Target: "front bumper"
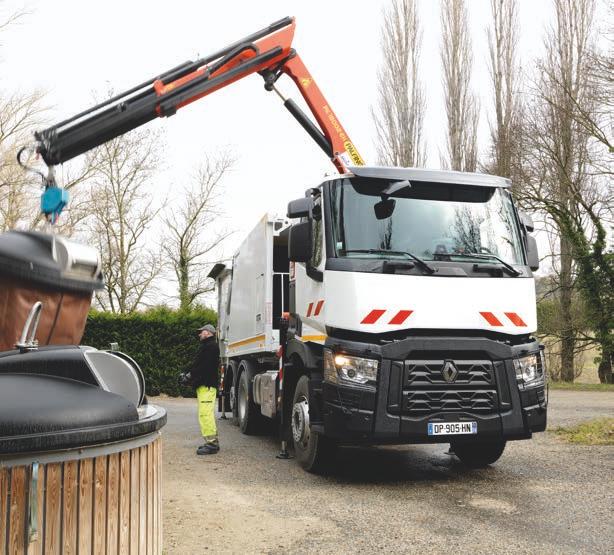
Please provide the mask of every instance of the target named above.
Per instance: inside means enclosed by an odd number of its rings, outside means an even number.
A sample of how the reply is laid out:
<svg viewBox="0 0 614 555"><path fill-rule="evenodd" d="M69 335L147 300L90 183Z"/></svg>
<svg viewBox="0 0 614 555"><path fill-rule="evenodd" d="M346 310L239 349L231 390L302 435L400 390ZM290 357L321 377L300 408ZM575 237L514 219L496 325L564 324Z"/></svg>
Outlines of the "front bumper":
<svg viewBox="0 0 614 555"><path fill-rule="evenodd" d="M380 362L377 385L371 388L329 384L325 381L322 385L322 422L325 435L347 443L449 443L451 436L428 436L428 422L477 422L477 435L454 436L455 440L509 440L530 438L532 433L545 430L547 413L544 386L524 391L517 386L513 359L522 353L537 351L539 346L535 341L515 346L487 338L413 337L382 346L328 338L326 346L337 352L358 356L378 358ZM440 371L446 361L453 361L459 372L457 380L453 383L446 383Z"/></svg>

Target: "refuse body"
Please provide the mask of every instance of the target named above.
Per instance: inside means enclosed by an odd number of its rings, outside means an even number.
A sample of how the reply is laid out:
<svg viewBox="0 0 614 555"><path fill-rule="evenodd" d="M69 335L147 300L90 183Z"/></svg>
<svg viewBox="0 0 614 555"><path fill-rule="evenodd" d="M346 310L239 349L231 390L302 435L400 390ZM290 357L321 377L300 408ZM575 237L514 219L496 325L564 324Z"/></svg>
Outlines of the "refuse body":
<svg viewBox="0 0 614 555"><path fill-rule="evenodd" d="M43 303L35 339L39 345L66 344L77 344L81 341L94 290L103 288L103 279L99 255L95 249L68 240L60 236L36 232L9 231L0 235L0 351L11 349L19 342L21 333L32 306L37 302Z"/></svg>
<svg viewBox="0 0 614 555"><path fill-rule="evenodd" d="M162 553L160 430L166 422L165 409L146 403L143 375L135 361L123 354L75 346L50 346L37 349L8 351L0 354L0 524L0 546L6 547L8 553Z"/></svg>

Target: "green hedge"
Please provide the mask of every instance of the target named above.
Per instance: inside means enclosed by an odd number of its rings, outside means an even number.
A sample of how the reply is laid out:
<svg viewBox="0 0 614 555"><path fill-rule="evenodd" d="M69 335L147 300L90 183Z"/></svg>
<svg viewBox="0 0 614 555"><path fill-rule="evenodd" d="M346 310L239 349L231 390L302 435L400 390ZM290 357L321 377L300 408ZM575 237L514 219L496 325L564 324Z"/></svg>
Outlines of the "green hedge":
<svg viewBox="0 0 614 555"><path fill-rule="evenodd" d="M145 374L147 395L156 395L163 393L173 396L194 395L190 388L180 387L178 383L178 374L190 365L198 349L197 329L207 323L216 324L217 318L215 311L207 308L197 308L190 311L176 311L166 308L157 308L142 312L124 315L95 311L90 312L81 344L95 347L99 349L108 349L111 342L119 343L119 350L134 358Z"/></svg>

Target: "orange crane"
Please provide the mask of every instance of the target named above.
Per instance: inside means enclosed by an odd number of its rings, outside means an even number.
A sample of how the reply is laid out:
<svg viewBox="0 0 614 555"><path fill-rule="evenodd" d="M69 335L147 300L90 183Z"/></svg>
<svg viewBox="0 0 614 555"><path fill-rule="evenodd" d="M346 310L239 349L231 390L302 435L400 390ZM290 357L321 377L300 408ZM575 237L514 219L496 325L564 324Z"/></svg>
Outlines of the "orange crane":
<svg viewBox="0 0 614 555"><path fill-rule="evenodd" d="M202 59L185 62L124 92L35 134L36 143L34 148L50 169L112 139L159 117L169 117L185 106L253 73L263 76L266 90L278 92L288 110L328 156L339 172L346 172L348 166L362 165L363 161L314 79L292 45L295 28L295 18L287 17ZM293 100L284 98L275 87L276 80L285 73L294 81L316 121L317 125L305 114ZM46 181L47 187L55 187L52 170Z"/></svg>

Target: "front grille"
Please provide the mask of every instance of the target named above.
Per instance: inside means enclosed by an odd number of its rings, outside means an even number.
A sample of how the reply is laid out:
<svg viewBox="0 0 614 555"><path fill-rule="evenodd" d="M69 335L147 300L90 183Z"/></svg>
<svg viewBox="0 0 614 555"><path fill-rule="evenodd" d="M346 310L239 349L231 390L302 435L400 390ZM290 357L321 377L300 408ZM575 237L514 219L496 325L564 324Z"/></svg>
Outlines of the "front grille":
<svg viewBox="0 0 614 555"><path fill-rule="evenodd" d="M407 360L402 362L403 368L402 385L400 409L403 414L413 416L424 416L432 413L461 412L480 414L491 414L498 410L498 398L493 365L490 360ZM453 372L445 372L446 365L453 367Z"/></svg>
<svg viewBox="0 0 614 555"><path fill-rule="evenodd" d="M402 407L403 413L413 415L424 415L435 412L456 412L460 411L487 414L495 411L497 398L496 391L492 390L469 391L459 390L444 390L440 391L405 391L403 394L403 400Z"/></svg>
<svg viewBox="0 0 614 555"><path fill-rule="evenodd" d="M434 360L430 361L420 360L414 360L412 361L405 361L404 384L404 388L416 388L434 386L447 386L451 385L443 378L442 369L447 361L443 360ZM463 385L467 385L473 388L490 387L494 387L494 375L491 361L480 361L476 360L460 361L452 361L459 373L453 383L456 386Z"/></svg>

